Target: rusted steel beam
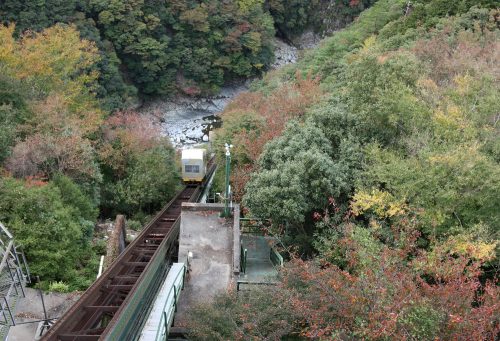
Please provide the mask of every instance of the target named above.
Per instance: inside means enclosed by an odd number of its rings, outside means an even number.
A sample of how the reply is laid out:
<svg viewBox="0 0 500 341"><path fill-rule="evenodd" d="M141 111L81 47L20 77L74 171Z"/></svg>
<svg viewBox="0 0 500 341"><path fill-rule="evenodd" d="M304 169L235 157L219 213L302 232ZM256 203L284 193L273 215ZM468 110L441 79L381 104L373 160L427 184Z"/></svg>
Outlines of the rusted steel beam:
<svg viewBox="0 0 500 341"><path fill-rule="evenodd" d="M63 341L84 341L99 340L100 335L95 335L75 334L61 334L59 335L58 336L58 340Z"/></svg>
<svg viewBox="0 0 500 341"><path fill-rule="evenodd" d="M128 290L132 289L133 285L114 284L108 284L108 288L109 287L122 290Z"/></svg>
<svg viewBox="0 0 500 341"><path fill-rule="evenodd" d="M172 229L180 215L182 201L190 200L199 195L199 188L187 186L176 195L155 217L151 222L147 224L139 235L87 290L76 303L43 337L43 341L92 340L105 339L114 324L118 321L120 314L128 304L135 293L136 289L144 278L151 260L155 257L157 250L162 242L167 242L169 249L174 247L174 242L178 235L178 231ZM167 253L172 254L173 250Z"/></svg>
<svg viewBox="0 0 500 341"><path fill-rule="evenodd" d="M111 278L111 280L126 281L135 281L140 277L138 276L124 275L121 275Z"/></svg>
<svg viewBox="0 0 500 341"><path fill-rule="evenodd" d="M119 306L85 306L84 309L89 310L97 310L103 312L114 312L118 310Z"/></svg>
<svg viewBox="0 0 500 341"><path fill-rule="evenodd" d="M124 262L124 265L134 267L139 267L144 266L148 264L148 262Z"/></svg>
<svg viewBox="0 0 500 341"><path fill-rule="evenodd" d="M148 243L150 244L141 244L137 246L141 248L157 249L159 245L155 244Z"/></svg>

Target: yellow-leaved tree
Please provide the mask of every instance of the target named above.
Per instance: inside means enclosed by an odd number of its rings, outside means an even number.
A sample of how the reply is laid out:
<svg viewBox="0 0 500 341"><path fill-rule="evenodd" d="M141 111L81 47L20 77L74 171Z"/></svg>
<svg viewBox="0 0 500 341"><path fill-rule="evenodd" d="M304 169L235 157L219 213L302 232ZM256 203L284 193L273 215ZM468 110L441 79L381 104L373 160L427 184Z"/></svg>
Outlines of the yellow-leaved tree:
<svg viewBox="0 0 500 341"><path fill-rule="evenodd" d="M18 138L6 163L6 168L14 175L20 177L37 176L50 177L56 173L63 173L80 182L97 182L100 176L95 160L95 153L92 141L101 125L104 115L94 94L98 76L94 66L99 59L99 53L94 43L81 38L75 26L56 25L37 33L28 31L18 39L14 38L15 25L0 26L0 70L4 76L15 80L20 84L30 112L29 118L16 127Z"/></svg>
<svg viewBox="0 0 500 341"><path fill-rule="evenodd" d="M0 68L11 77L18 79L28 84L32 92L32 98L39 99L54 93L58 93L63 97L71 112L81 114L87 111L96 112L97 104L93 92L97 84L98 73L94 70L94 65L99 59L98 51L94 43L81 38L75 26L58 25L48 28L39 33L27 32L17 42L13 37L15 26L0 26Z"/></svg>

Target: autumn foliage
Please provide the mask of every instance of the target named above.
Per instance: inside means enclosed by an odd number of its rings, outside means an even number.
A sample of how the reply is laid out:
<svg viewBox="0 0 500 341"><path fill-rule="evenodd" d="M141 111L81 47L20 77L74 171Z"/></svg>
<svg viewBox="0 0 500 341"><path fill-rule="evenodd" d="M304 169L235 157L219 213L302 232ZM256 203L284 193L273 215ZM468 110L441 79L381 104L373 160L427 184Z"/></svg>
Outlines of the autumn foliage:
<svg viewBox="0 0 500 341"><path fill-rule="evenodd" d="M0 220L14 232L16 238L23 243L33 274L41 276L44 285L48 287L48 281L65 281L71 289L85 289L94 279L97 256L93 246L92 237L99 212L122 213L143 218L169 200L177 188L178 180L173 149L154 123L154 119L131 112L111 114L104 111L96 97L98 75L94 69L101 58L94 43L81 38L75 26L57 25L39 32L26 32L16 39L14 25L0 27L0 193L2 205Z"/></svg>
<svg viewBox="0 0 500 341"><path fill-rule="evenodd" d="M449 275L432 283L413 272L399 262L395 261L393 252L385 251L373 267L356 274L352 274L333 265L309 263L297 260L288 265L284 275L284 287L295 294L289 303L292 310L301 312L301 334L307 338L340 339L351 337L374 340L391 339L403 340L416 339L436 339L494 340L500 329L498 317L500 313L499 288L495 283L489 282L482 287L473 265L465 265L467 261L462 260L459 266L451 266L449 261Z"/></svg>
<svg viewBox="0 0 500 341"><path fill-rule="evenodd" d="M306 262L295 256L282 273L283 279L282 289L293 298L288 301L292 310L301 312L300 333L309 338L327 338L342 339L350 337L374 340L392 339L403 340L428 340L432 339L447 340L493 340L500 331L500 289L497 276L484 280L482 266L485 260L473 260L440 247L431 252L418 248L418 242L420 235L414 219L405 214L391 226L388 234L378 234L376 230L367 231L356 223L353 212L345 211L341 222L333 218L338 212L335 201L331 201L325 213L321 215L321 226L337 233L335 245L329 256Z"/></svg>
<svg viewBox="0 0 500 341"><path fill-rule="evenodd" d="M215 312L205 305L193 314L193 339L274 339L371 340L497 340L500 332L499 237L500 159L498 115L499 73L499 11L490 1L452 1L427 0L405 1L379 0L349 27L334 34L297 64L296 70L321 76L319 99L300 107L290 97L278 95L283 89L283 73L260 82L255 93L241 96L224 122L225 126L217 138L235 145L233 155L237 171L233 183L251 215L271 221L271 227L264 230L278 238L289 261L280 272L281 284L255 293L243 291ZM287 108L284 120L297 117L284 127L268 98ZM223 320L231 323L233 329L222 329ZM282 325L280 334L271 326ZM241 118L238 123L231 118L237 114ZM201 316L205 327L199 327Z"/></svg>
<svg viewBox="0 0 500 341"><path fill-rule="evenodd" d="M99 150L99 155L102 162L108 167L113 168L116 177L122 177L126 170L131 158L155 147L162 144L169 146L167 138L162 138L159 125L155 123L153 118L149 116L144 116L132 111L126 111L124 112L118 112L106 119L102 128L102 140Z"/></svg>
<svg viewBox="0 0 500 341"><path fill-rule="evenodd" d="M496 277L485 282L482 278L481 262L472 262L466 257L447 254L433 260L433 264L423 270L420 264L429 264L428 254L419 250L416 244L418 233L409 221L394 227L392 239L404 247L381 245L352 220L353 214L347 213L342 223L334 224L329 214L321 215L321 222L340 233L335 249L345 261L341 267L323 258L307 261L294 256L280 273L281 283L275 287L217 297L212 305L203 304L192 311L190 324L192 336L195 340L222 339L269 339L276 340L286 337L296 336L308 339L331 340L349 340L353 339L374 340L494 340L500 331L500 288Z"/></svg>
<svg viewBox="0 0 500 341"><path fill-rule="evenodd" d="M134 217L140 220L144 219L144 215L150 213L159 208L165 201L173 195L178 187L179 181L175 154L168 137L161 135L160 127L153 115L142 115L132 111L118 112L107 118L101 128L101 136L98 143L97 152L104 179L101 208L106 212L126 212L129 217Z"/></svg>
<svg viewBox="0 0 500 341"><path fill-rule="evenodd" d="M235 146L236 155L232 158L238 161L231 180L233 185L233 193L236 201L241 201L245 185L249 179L249 175L256 169L256 163L263 150L266 143L281 135L288 121L294 118L300 119L310 107L322 98L323 93L319 86L319 78L314 78L310 76L305 77L297 73L294 81L280 86L274 91L268 94L260 92L249 92L241 94L232 102L228 106L223 114L224 120L231 121L232 117L238 117L243 114L252 117L253 122L251 129L242 128L238 129L230 137L227 133L233 133L230 128L217 132L216 147L230 141L224 139L230 139Z"/></svg>

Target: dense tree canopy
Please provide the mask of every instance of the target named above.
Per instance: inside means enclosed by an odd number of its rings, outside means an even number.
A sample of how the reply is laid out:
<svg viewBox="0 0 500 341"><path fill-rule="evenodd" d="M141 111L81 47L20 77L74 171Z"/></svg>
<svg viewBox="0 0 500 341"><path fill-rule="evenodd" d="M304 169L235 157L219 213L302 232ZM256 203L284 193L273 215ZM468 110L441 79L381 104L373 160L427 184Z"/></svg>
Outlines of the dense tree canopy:
<svg viewBox="0 0 500 341"><path fill-rule="evenodd" d="M332 151L327 139L319 128L309 121L302 125L297 122L291 122L289 127L284 134L268 143L259 160L259 172L247 185L247 195L243 204L250 206L254 214L271 218L276 223L303 224L306 217L315 208L325 206L329 197L339 196L341 192L345 192L347 185L340 168L331 158Z"/></svg>
<svg viewBox="0 0 500 341"><path fill-rule="evenodd" d="M174 152L166 137L162 137L150 117L144 117L132 112L128 113L125 118L119 114L111 115L103 109L96 97L99 87L99 75L95 66L101 62L101 55L93 42L81 38L76 27L59 24L37 33L27 33L16 39L14 26L0 26L0 163L0 203L0 219L14 234L25 250L34 275L39 275L46 287L50 281L66 281L70 289L85 289L95 277L97 257L93 240L94 225L100 211L110 213L121 212L140 220L166 203L176 190L178 177L174 159Z"/></svg>
<svg viewBox="0 0 500 341"><path fill-rule="evenodd" d="M442 11L435 9L431 22L436 25L431 33L426 25L419 26L420 38L414 35L402 46L387 45L388 40L396 41L401 32L389 29L401 21L388 8L394 9L395 2L383 1L361 15L359 22L333 36L299 64L298 68L321 73L321 84L328 94L307 113L305 124L294 124L285 129L284 134L268 143L255 164L258 170L249 179L244 202L258 216L275 219L276 223L288 225L300 222L310 227L312 212L323 210L329 195L345 205L352 203L352 198L363 198L364 202L390 200L405 204L409 211L417 212L422 245L430 246L458 234L466 235L479 224L485 228L484 242L491 242L492 234L498 227L498 195L500 188L497 178L499 169L495 133L495 102L498 98L498 78L494 64L498 61L495 54L498 49L498 32L495 22L496 14L485 8L449 7L451 13L465 12L454 17L438 19ZM313 182L298 170L313 167L301 153L304 149L312 155L319 146L326 158L316 157L331 173L315 172L334 187L325 188L321 182ZM298 200L281 201L287 192L280 188L296 188L305 194L303 198L296 192L289 194ZM375 36L374 28L366 25L375 18L381 25L383 35ZM269 87L283 76L278 73L272 80L265 80L261 87ZM314 138L324 137L321 144L314 143L310 136L311 125L315 127ZM299 174L295 186L287 168L293 168L292 174ZM316 201L315 190L323 194L323 200ZM280 215L293 212L288 218ZM390 209L390 201L383 208Z"/></svg>
<svg viewBox="0 0 500 341"><path fill-rule="evenodd" d="M87 281L85 272L96 264L87 228L97 215L124 213L141 222L164 203L177 189L178 178L174 152L167 138L163 137L152 119L126 110L137 103L140 95L172 95L179 91L189 95L214 94L227 80L250 77L262 73L273 60L273 39L276 27L284 37L291 37L309 28L320 30L318 16L311 17L320 4L297 1L291 6L281 1L249 0L228 1L216 0L180 0L164 2L145 0L81 0L67 1L53 0L25 2L7 0L0 2L0 127L0 160L3 185L2 200L13 205L1 219L12 227L26 245L28 257L34 272L47 281L71 280L68 270L72 266L84 272L69 283L71 288L84 287ZM261 127L261 143L240 152L243 159L256 160L267 141L280 134L289 118L299 116L321 95L316 79L304 77L291 86L284 86L276 95L249 105L249 125ZM34 244L47 221L21 215L27 204L17 210L14 205L17 190L28 200L47 200L51 202L42 208L46 216L61 221L50 233L60 242L60 251L51 258L43 243ZM336 10L348 4L342 3L332 5L339 21L348 22L369 3L350 3L345 7L351 13ZM59 261L53 257L66 259L60 268L45 272L46 268ZM266 118L253 121L254 110L266 114ZM277 122L273 116L284 109L288 114ZM80 250L85 256L78 258L79 252L67 256L70 249ZM242 134L240 138L248 142L253 136ZM71 223L65 231L61 227L70 219ZM318 164L327 174L331 170ZM305 176L307 168L299 167ZM313 183L315 175L308 171ZM325 189L332 187L327 181Z"/></svg>
<svg viewBox="0 0 500 341"><path fill-rule="evenodd" d="M174 150L153 119L126 109L141 95L201 94L214 93L228 80L261 74L273 59L272 37L276 34L291 40L306 29L327 33L338 29L362 12L353 24L325 39L319 47L310 51L296 64L266 75L225 109L224 124L213 143L220 159L224 142L234 143L232 186L235 200L243 202L245 214L272 222L266 233L277 235L292 260L281 273L281 283L268 291L256 291L243 297L223 296L192 311L191 329L194 339L218 339L302 337L324 339L494 339L500 332L498 274L500 254L500 152L498 103L500 90L499 57L499 8L494 0L377 0L308 1L260 0L98 0L21 2L9 0L0 2L0 210L0 220L11 229L26 251L33 273L46 281L67 281L71 289L85 288L95 276L96 246L91 237L97 215L124 213L142 222L174 194L179 180ZM221 170L214 186L220 186Z"/></svg>
<svg viewBox="0 0 500 341"><path fill-rule="evenodd" d="M89 243L93 233L93 227L97 212L90 201L69 178L60 177L54 183L32 182L26 184L21 181L3 177L0 181L0 220L6 224L25 251L33 275L39 275L44 281L63 280L72 284L73 289L84 288L90 284L86 275L80 275L92 260L92 256ZM90 267L91 273L96 268Z"/></svg>
<svg viewBox="0 0 500 341"><path fill-rule="evenodd" d="M295 66L272 73L254 85L252 94L243 94L225 112L231 124L222 128L220 136L235 143L233 184L250 216L270 219L273 225L264 232L276 235L293 259L282 273L281 286L266 293L238 299L240 304L226 306L225 313L235 327L222 338L239 338L239 333L264 338L301 336L322 339L493 339L499 332L498 270L500 255L498 123L498 103L500 91L498 9L491 1L469 2L379 0L350 26L326 39ZM255 98L276 98L282 89L305 77L318 77L321 94L302 107L301 115L291 116L285 104L268 119L267 111L260 109ZM239 310L242 305L255 310L257 297L279 303L288 314L272 321L282 323L284 333L277 336L268 328L268 319L253 320ZM200 316L216 316L212 306L203 305L193 312L193 337L201 340L219 330L220 320L213 319L200 329ZM291 117L296 120L281 125L276 134L264 135L266 126L259 122L287 122ZM240 127L233 122L235 113L245 114ZM228 299L223 296L215 300L215 307Z"/></svg>
<svg viewBox="0 0 500 341"><path fill-rule="evenodd" d="M215 93L224 82L236 78L243 78L259 74L269 66L273 59L273 38L276 28L283 37L291 38L307 29L325 33L342 27L373 2L372 0L354 1L321 1L243 0L233 1L211 0L186 0L162 2L147 0L77 0L68 1L52 0L23 3L8 0L0 2L0 24L16 24L16 36L28 30L39 31L59 23L75 24L81 37L94 42L99 49L100 61L93 66L99 75L96 93L104 109L124 109L136 102L138 93L149 95L171 95L179 91L191 95Z"/></svg>

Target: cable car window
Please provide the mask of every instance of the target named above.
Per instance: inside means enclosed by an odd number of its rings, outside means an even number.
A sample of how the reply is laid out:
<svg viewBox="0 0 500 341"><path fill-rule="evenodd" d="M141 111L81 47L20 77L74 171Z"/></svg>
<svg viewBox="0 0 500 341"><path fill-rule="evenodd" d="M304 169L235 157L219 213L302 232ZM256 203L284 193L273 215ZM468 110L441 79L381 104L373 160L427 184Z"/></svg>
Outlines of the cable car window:
<svg viewBox="0 0 500 341"><path fill-rule="evenodd" d="M199 173L200 171L200 166L198 165L185 165L185 172L188 173Z"/></svg>

